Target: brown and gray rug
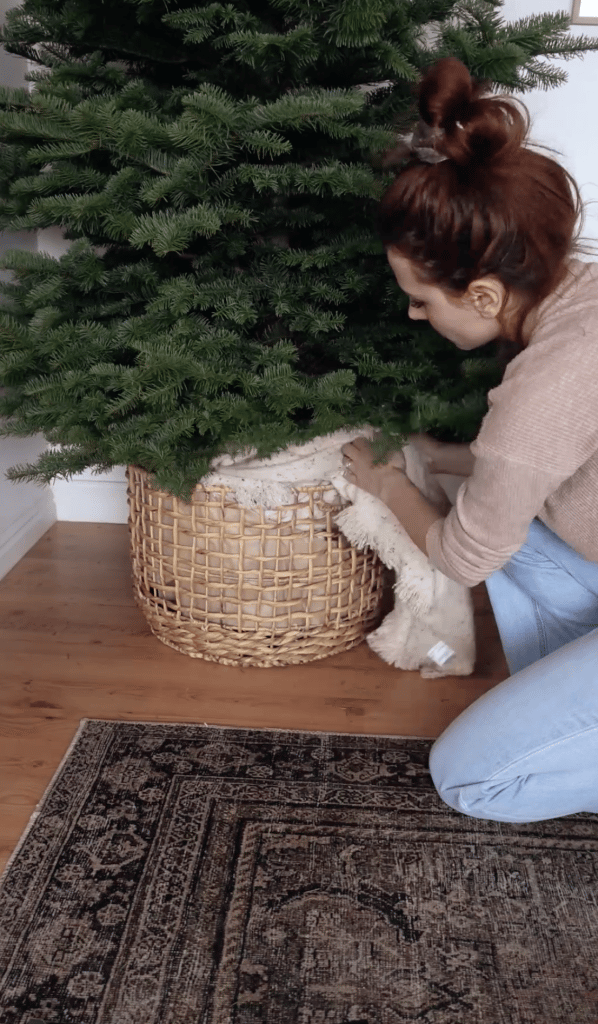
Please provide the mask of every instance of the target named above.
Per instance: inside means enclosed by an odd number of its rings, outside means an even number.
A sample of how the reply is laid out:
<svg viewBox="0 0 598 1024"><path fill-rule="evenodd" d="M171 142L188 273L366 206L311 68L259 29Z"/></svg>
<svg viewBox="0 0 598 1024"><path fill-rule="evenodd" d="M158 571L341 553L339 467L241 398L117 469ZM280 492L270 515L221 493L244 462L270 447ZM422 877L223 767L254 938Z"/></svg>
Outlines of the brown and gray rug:
<svg viewBox="0 0 598 1024"><path fill-rule="evenodd" d="M427 769L432 740L86 720L5 872L0 893L0 1024L438 1024L598 1024L598 816L584 813L521 826L471 818L447 808L436 792Z"/></svg>

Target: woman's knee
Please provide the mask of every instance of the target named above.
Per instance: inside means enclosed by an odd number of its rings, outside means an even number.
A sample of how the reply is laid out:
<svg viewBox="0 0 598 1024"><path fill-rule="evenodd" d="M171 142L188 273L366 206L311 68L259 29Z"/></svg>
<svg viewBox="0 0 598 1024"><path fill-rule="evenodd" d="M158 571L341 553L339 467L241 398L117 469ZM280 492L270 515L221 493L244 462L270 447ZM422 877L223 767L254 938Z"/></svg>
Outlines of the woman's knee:
<svg viewBox="0 0 598 1024"><path fill-rule="evenodd" d="M442 799L448 802L444 794L449 793L452 786L454 793L455 781L454 767L459 756L454 744L442 734L432 745L429 756L429 770L435 787Z"/></svg>
<svg viewBox="0 0 598 1024"><path fill-rule="evenodd" d="M465 728L456 728L453 722L433 744L429 756L429 769L432 781L440 797L448 806L463 813L468 813L464 810L463 797L465 791L471 792L472 788L483 784L483 769L480 764L476 764L475 743L468 743L464 738Z"/></svg>
<svg viewBox="0 0 598 1024"><path fill-rule="evenodd" d="M491 801L492 794L485 791L492 786L474 778L464 770L459 754L463 749L460 743L458 751L454 742L443 743L442 735L434 744L430 751L429 768L433 783L440 798L451 809L471 817L490 820L509 820L502 817L496 817L488 805Z"/></svg>

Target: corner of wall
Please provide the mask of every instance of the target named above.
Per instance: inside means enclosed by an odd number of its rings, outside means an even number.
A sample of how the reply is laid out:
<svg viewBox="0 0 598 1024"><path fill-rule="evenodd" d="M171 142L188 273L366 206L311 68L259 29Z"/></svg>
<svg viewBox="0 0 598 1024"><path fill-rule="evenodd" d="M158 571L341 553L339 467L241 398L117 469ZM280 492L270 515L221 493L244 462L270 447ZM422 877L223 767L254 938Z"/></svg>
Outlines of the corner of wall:
<svg viewBox="0 0 598 1024"><path fill-rule="evenodd" d="M17 563L42 537L57 519L56 507L50 488L35 489L35 494L31 494L32 485L7 484L4 480L2 490L7 486L16 487L17 493L13 501L2 502L2 514L0 514L0 580L4 577Z"/></svg>

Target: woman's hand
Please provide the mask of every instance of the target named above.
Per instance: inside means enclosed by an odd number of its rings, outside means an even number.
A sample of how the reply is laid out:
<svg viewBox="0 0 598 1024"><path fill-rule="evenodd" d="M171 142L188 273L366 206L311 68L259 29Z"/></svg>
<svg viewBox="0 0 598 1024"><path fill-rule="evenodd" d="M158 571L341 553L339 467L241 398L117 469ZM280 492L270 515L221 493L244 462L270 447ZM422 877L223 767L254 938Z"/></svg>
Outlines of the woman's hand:
<svg viewBox="0 0 598 1024"><path fill-rule="evenodd" d="M404 471L405 467L405 460L401 451L392 454L388 464L374 465L371 443L365 437L360 437L342 447L344 457L346 478L350 482L375 496L385 504L402 525L412 541L426 557L429 557L426 546L427 532L432 524L445 517L445 512L429 501L409 479Z"/></svg>
<svg viewBox="0 0 598 1024"><path fill-rule="evenodd" d="M358 437L353 441L345 444L342 448L345 466L345 475L348 481L378 498L384 502L397 482L398 478L403 477L406 481L405 468L405 458L401 452L393 452L387 464L374 465L374 453L370 442L364 437Z"/></svg>
<svg viewBox="0 0 598 1024"><path fill-rule="evenodd" d="M443 454L448 446L425 433L415 433L407 436L410 443L414 448L424 469L427 473L434 474L438 473L442 464Z"/></svg>

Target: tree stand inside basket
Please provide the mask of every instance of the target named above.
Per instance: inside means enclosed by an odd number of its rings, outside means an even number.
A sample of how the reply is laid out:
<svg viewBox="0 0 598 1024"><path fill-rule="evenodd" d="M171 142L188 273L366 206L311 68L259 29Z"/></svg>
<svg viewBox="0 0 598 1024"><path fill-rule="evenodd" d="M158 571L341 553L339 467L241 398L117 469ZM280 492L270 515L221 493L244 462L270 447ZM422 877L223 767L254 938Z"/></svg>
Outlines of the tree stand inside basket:
<svg viewBox="0 0 598 1024"><path fill-rule="evenodd" d="M348 503L339 496L336 505L323 500L323 486L297 487L297 503L273 509L240 507L227 486L196 486L191 505L151 485L149 474L138 466L127 467L131 548L135 598L157 639L187 656L233 665L264 667L298 664L324 658L358 645L381 620L385 567L372 550L359 551L349 543L333 520Z"/></svg>

